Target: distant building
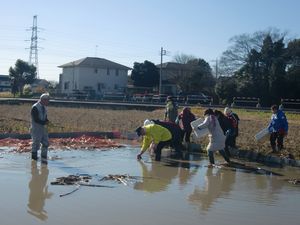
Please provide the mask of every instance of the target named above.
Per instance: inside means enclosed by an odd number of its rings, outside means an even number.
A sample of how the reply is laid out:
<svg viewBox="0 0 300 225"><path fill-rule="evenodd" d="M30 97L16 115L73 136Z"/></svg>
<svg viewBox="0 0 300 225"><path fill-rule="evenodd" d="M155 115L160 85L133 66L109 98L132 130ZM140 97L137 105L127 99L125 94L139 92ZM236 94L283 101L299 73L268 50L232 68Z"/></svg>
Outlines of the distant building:
<svg viewBox="0 0 300 225"><path fill-rule="evenodd" d="M76 93L86 93L97 96L107 93L117 93L124 92L127 85L128 77L128 70L131 70L131 68L125 66L108 60L103 58L89 57L81 59L58 66L63 69L59 82L62 94L72 95Z"/></svg>
<svg viewBox="0 0 300 225"><path fill-rule="evenodd" d="M8 75L0 75L0 92L6 92L11 91L11 83L10 79Z"/></svg>
<svg viewBox="0 0 300 225"><path fill-rule="evenodd" d="M47 91L49 87L50 83L47 80L43 79L35 79L31 85L30 84L32 93L42 93Z"/></svg>
<svg viewBox="0 0 300 225"><path fill-rule="evenodd" d="M195 71L195 67L191 65L178 63L174 62L167 62L165 63L156 65L156 66L160 71L160 67L162 67L162 85L161 90L163 94L168 94L177 95L179 91L176 84L176 80L177 80L179 76L184 76Z"/></svg>

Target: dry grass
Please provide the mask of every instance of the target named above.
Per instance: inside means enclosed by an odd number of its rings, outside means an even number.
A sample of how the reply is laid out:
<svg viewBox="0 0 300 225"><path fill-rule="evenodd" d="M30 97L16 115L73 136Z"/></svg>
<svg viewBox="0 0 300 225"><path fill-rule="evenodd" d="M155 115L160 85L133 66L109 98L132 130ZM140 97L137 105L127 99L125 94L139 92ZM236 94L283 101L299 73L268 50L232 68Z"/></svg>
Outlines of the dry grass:
<svg viewBox="0 0 300 225"><path fill-rule="evenodd" d="M117 110L97 109L52 107L48 106L48 118L53 123L49 125L49 132L85 131L110 131L133 132L135 128L142 124L146 118L153 119L163 119L164 115L164 110L156 110L151 112L147 111L131 110ZM237 140L237 144L241 149L257 151L257 152L266 153L270 151L270 145L268 140L258 143L254 141L254 135L260 130L268 125L271 113L267 112L254 112L243 110L235 110L241 119L240 124L240 134ZM22 105L0 105L0 132L5 133L9 132L28 133L29 127L31 105L26 104ZM284 142L285 146L284 154L292 153L298 159L300 159L300 149L298 146L300 143L299 139L300 135L300 115L287 113L287 117L289 122L289 133ZM196 107L191 110L199 117L203 115L203 108ZM200 142L205 145L208 140L205 139Z"/></svg>
<svg viewBox="0 0 300 225"><path fill-rule="evenodd" d="M92 109L86 108L70 108L54 107L48 106L48 117L51 122L49 126L49 132L86 131L112 131L116 130L121 131L134 131L136 127L142 124L146 118L152 118L163 119L163 110L153 111L123 110ZM11 105L0 105L0 132L4 133L11 132L27 133L30 125L30 115L31 105L26 104L17 106Z"/></svg>

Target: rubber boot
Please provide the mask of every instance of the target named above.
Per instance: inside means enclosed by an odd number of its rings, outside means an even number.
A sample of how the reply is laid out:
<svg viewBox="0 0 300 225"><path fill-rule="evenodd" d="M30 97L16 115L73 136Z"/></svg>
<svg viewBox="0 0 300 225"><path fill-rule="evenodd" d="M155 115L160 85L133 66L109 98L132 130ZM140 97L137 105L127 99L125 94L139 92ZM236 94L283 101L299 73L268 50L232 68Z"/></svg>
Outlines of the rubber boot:
<svg viewBox="0 0 300 225"><path fill-rule="evenodd" d="M32 152L31 158L33 159L31 160L37 160L38 159L37 154L37 152Z"/></svg>
<svg viewBox="0 0 300 225"><path fill-rule="evenodd" d="M42 146L41 153L41 162L45 164L47 164L47 158L48 148L44 146Z"/></svg>
<svg viewBox="0 0 300 225"><path fill-rule="evenodd" d="M230 154L229 147L227 146L225 146L225 149L224 149L227 157L229 157L227 158L231 157L231 152Z"/></svg>
<svg viewBox="0 0 300 225"><path fill-rule="evenodd" d="M222 155L226 162L230 164L230 160L228 156L226 154L224 150L220 150L219 153Z"/></svg>
<svg viewBox="0 0 300 225"><path fill-rule="evenodd" d="M210 164L215 164L214 157L214 152L210 151L208 152L209 160Z"/></svg>
<svg viewBox="0 0 300 225"><path fill-rule="evenodd" d="M272 152L275 153L277 152L276 145L272 145L271 148L272 146Z"/></svg>

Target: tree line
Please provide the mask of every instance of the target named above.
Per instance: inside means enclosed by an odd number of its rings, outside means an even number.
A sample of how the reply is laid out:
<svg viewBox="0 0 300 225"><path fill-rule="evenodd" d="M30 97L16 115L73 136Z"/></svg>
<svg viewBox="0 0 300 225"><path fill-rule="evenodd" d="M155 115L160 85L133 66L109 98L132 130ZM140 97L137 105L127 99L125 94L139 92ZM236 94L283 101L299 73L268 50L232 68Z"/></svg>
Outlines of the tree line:
<svg viewBox="0 0 300 225"><path fill-rule="evenodd" d="M300 99L300 39L296 39L290 40L286 38L287 33L283 33L276 29L269 29L265 31L259 31L252 34L244 34L232 37L230 41L232 44L221 56L218 67L218 77L213 76L212 70L210 66L204 59L185 54L175 55L174 61L187 66L191 68L179 74L174 74L170 81L175 84L180 92L187 93L196 93L203 92L214 97L216 103L231 104L234 97L252 97L259 98L261 106L268 106L275 103L279 103L282 98L296 99ZM153 87L158 85L159 79L159 70L152 62L146 61L143 63L135 63L133 69L131 77L134 85L138 86Z"/></svg>
<svg viewBox="0 0 300 225"><path fill-rule="evenodd" d="M170 77L169 82L175 84L179 93L191 93L196 94L202 92L213 97L216 103L231 104L233 97L252 97L259 98L262 106L270 105L275 103L279 103L281 98L300 99L300 39L287 39L287 33L281 32L277 29L270 29L263 31L259 31L252 34L244 34L235 36L229 40L231 44L226 51L223 52L218 65L218 70L214 72L219 76L213 76L213 71L208 62L201 58L185 54L178 54L174 56L173 61L184 66L180 73L175 73ZM130 81L134 86L143 87L152 87L158 91L160 73L158 68L151 62L146 60L142 63L135 62L130 77ZM9 76L11 80L13 94L19 93L22 96L24 84L30 84L35 80L37 75L35 66L31 65L24 61L18 59L14 67L10 67L9 72Z"/></svg>
<svg viewBox="0 0 300 225"><path fill-rule="evenodd" d="M261 105L269 105L279 103L282 98L296 99L300 99L300 39L285 41L285 35L278 32L260 32L254 33L252 36L242 35L234 37L234 45L228 50L223 53L221 60L221 70L225 76L217 82L215 89L216 93L223 102L230 102L234 96L253 97L259 98Z"/></svg>

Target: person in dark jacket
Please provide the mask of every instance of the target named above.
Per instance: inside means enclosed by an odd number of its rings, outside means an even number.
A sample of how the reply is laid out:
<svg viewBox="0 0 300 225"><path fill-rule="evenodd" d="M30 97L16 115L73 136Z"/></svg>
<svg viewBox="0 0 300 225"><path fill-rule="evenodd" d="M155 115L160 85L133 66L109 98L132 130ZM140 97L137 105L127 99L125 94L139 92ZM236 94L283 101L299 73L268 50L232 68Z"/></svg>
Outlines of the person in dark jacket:
<svg viewBox="0 0 300 225"><path fill-rule="evenodd" d="M273 152L280 151L283 149L283 141L284 137L288 134L288 122L286 117L283 111L279 110L278 106L276 105L272 105L271 108L272 113L271 120L269 124L268 129L271 134L270 137L270 141ZM276 147L276 143L277 145L277 150Z"/></svg>
<svg viewBox="0 0 300 225"><path fill-rule="evenodd" d="M190 137L192 130L191 124L190 123L196 119L195 115L192 113L190 108L189 107L185 107L181 113L178 116L176 120L176 124L180 124L181 121L183 131L183 135L184 135L185 142L190 143Z"/></svg>
<svg viewBox="0 0 300 225"><path fill-rule="evenodd" d="M233 147L236 147L236 139L239 133L239 122L240 120L237 114L232 111L229 107L226 107L224 110L225 117L226 115L230 120L232 124L233 128L232 135L233 136L232 141Z"/></svg>
<svg viewBox="0 0 300 225"><path fill-rule="evenodd" d="M217 110L214 111L214 112L216 116L217 117L221 127L223 131L225 136L226 136L225 143L225 149L224 147L225 152L229 158L231 155L229 149L229 147L234 147L234 143L233 138L234 140L234 128L230 119L224 115L221 111Z"/></svg>

